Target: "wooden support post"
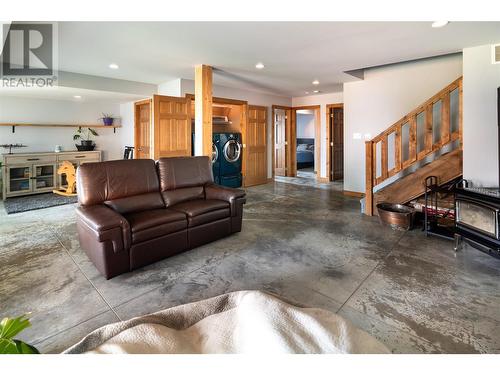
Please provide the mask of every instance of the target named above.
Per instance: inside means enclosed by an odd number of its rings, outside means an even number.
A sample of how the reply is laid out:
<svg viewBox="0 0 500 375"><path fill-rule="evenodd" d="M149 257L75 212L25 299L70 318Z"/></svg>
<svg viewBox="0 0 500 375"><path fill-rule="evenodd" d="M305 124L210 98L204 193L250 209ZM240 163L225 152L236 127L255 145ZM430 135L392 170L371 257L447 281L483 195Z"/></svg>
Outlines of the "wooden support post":
<svg viewBox="0 0 500 375"><path fill-rule="evenodd" d="M199 65L195 67L195 155L199 156L203 155L211 157L212 153L212 67L205 65Z"/></svg>
<svg viewBox="0 0 500 375"><path fill-rule="evenodd" d="M397 128L395 132L395 139L394 143L395 155L395 173L399 172L402 168L402 128L401 123Z"/></svg>
<svg viewBox="0 0 500 375"><path fill-rule="evenodd" d="M464 146L463 145L463 81L461 78L459 81L458 87L459 93L458 91L459 101L458 107L459 117L459 131L460 147Z"/></svg>
<svg viewBox="0 0 500 375"><path fill-rule="evenodd" d="M450 96L448 91L443 96L441 100L441 145L447 144L450 140Z"/></svg>
<svg viewBox="0 0 500 375"><path fill-rule="evenodd" d="M413 162L418 159L417 158L417 126L416 115L412 115L410 119L409 120L409 159L412 163Z"/></svg>
<svg viewBox="0 0 500 375"><path fill-rule="evenodd" d="M371 216L373 215L373 181L374 171L373 169L374 165L373 158L373 141L365 141L365 167L366 171L365 190L366 191L365 198L365 214Z"/></svg>
<svg viewBox="0 0 500 375"><path fill-rule="evenodd" d="M426 107L425 112L425 152L426 154L431 152L433 145L433 106L434 105L430 104Z"/></svg>
<svg viewBox="0 0 500 375"><path fill-rule="evenodd" d="M388 177L388 137L386 133L382 138L381 145L381 176L383 180L387 179Z"/></svg>

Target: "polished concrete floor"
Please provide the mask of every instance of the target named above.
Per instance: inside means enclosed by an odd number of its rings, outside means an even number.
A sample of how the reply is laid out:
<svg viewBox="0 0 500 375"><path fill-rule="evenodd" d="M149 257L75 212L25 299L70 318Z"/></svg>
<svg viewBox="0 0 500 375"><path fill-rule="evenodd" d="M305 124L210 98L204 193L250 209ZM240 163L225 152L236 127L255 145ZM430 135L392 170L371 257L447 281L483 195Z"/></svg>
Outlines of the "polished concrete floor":
<svg viewBox="0 0 500 375"><path fill-rule="evenodd" d="M403 233L382 227L376 219L360 215L358 199L343 196L336 185L316 187L292 183L275 182L247 189L249 201L245 207L243 232L106 281L96 270L79 247L75 228L74 207L69 205L7 216L0 205L0 317L32 312L32 325L21 336L44 352L59 352L102 325L236 290L253 289L267 290L303 305L324 308L338 313L378 338L395 353L500 353L500 261L467 247L456 255L450 242L424 236L419 230Z"/></svg>

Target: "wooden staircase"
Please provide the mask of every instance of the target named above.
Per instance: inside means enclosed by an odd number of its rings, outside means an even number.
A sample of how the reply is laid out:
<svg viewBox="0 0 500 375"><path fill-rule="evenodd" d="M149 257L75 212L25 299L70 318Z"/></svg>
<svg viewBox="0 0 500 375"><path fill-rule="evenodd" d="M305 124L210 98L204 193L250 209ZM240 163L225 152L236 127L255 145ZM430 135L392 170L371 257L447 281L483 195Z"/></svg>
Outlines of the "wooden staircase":
<svg viewBox="0 0 500 375"><path fill-rule="evenodd" d="M365 214L372 215L376 212L375 206L379 202L406 203L424 193L423 181L426 176L433 175L438 177L439 184L443 184L462 175L462 77L460 77L384 131L369 141L365 142L366 158L366 181ZM387 184L380 189L382 183ZM454 145L457 140L458 146Z"/></svg>

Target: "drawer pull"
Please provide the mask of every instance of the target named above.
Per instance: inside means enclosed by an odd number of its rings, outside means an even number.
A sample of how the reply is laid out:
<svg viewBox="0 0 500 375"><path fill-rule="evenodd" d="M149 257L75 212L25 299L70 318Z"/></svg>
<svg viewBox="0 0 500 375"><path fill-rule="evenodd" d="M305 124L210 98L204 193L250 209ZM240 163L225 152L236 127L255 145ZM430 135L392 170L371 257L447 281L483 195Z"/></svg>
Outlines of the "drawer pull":
<svg viewBox="0 0 500 375"><path fill-rule="evenodd" d="M41 160L39 158L28 158L27 161L34 161Z"/></svg>
<svg viewBox="0 0 500 375"><path fill-rule="evenodd" d="M87 157L84 155L80 155L82 156L75 156L75 158L83 158Z"/></svg>

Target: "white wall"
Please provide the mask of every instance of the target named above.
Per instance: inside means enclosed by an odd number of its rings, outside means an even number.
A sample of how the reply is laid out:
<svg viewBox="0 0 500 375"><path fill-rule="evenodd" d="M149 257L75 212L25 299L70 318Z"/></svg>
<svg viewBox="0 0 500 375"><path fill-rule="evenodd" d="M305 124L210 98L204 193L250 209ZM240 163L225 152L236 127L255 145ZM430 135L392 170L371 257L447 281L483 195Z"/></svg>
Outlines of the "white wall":
<svg viewBox="0 0 500 375"><path fill-rule="evenodd" d="M159 95L162 95L180 97L181 95L181 78L162 83L158 85L158 89L157 91Z"/></svg>
<svg viewBox="0 0 500 375"><path fill-rule="evenodd" d="M320 114L321 126L320 139L321 143L320 150L320 176L326 179L327 175L326 164L327 154L326 135L327 137L326 129L327 125L326 120L326 105L331 104L343 103L343 92L334 92L334 93L296 97L292 98L292 107L305 106L320 105Z"/></svg>
<svg viewBox="0 0 500 375"><path fill-rule="evenodd" d="M500 64L492 64L492 45L484 45L463 50L463 133L463 166L464 178L471 181L476 186L499 187L498 167L498 141L497 108L497 89L500 85Z"/></svg>
<svg viewBox="0 0 500 375"><path fill-rule="evenodd" d="M244 90L233 88L216 85L213 85L213 96L234 99L247 101L251 105L255 105L266 106L268 111L267 132L267 143L268 151L267 155L268 167L268 178L272 178L272 154L273 150L272 139L272 105L291 106L292 102L291 98L254 91ZM194 80L181 79L181 96L194 93Z"/></svg>
<svg viewBox="0 0 500 375"><path fill-rule="evenodd" d="M297 138L314 138L315 132L315 118L314 114L306 113L297 113L296 128L296 134Z"/></svg>
<svg viewBox="0 0 500 375"><path fill-rule="evenodd" d="M117 117L120 113L120 105L119 101L101 100L92 100L81 102L66 100L61 100L0 96L0 122L9 123L13 122L28 123L82 123L93 124L98 123L103 112L113 114ZM16 127L14 134L9 127L0 127L0 144L21 143L25 144L29 147L16 150L16 152L28 152L53 151L56 145L61 145L64 151L75 150L75 143L72 138L77 128L46 127ZM106 160L122 158L124 146L133 141L133 114L131 124L128 120L122 124L123 128L117 129L115 135L112 129L96 129L99 135L95 140L98 150L104 150L102 157ZM2 153L8 151L0 149Z"/></svg>
<svg viewBox="0 0 500 375"><path fill-rule="evenodd" d="M450 83L462 75L462 54L451 55L404 63L396 64L365 70L364 80L344 84L344 189L350 191L365 192L365 135L369 140L387 128ZM363 139L352 139L355 133L361 134Z"/></svg>

